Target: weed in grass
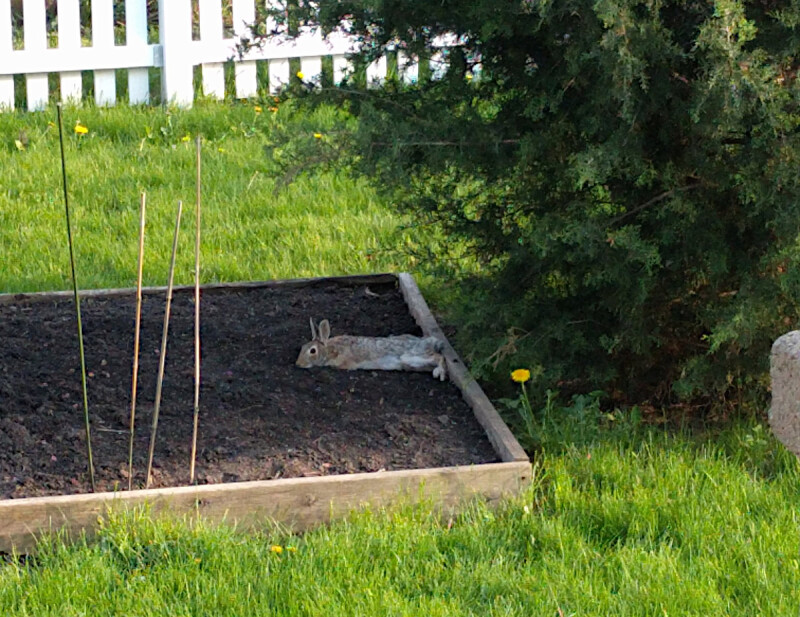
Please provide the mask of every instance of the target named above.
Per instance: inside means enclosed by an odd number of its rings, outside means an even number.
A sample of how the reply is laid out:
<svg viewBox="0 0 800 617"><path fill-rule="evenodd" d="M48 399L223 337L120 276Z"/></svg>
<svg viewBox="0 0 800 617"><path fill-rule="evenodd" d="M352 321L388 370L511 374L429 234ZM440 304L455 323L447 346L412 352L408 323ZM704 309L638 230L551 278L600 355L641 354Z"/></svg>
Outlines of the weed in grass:
<svg viewBox="0 0 800 617"><path fill-rule="evenodd" d="M550 453L557 453L574 446L579 447L601 441L615 441L619 443L630 443L640 435L641 415L637 406L625 411L617 409L611 412L604 411L600 404L604 394L600 391L573 395L568 404L562 403L559 392L547 390L541 411L534 410L527 391L527 383L531 378L531 373L526 369L518 369L512 373L512 379L520 385L520 395L516 398L503 398L498 401L503 408L521 443L528 451L541 450Z"/></svg>

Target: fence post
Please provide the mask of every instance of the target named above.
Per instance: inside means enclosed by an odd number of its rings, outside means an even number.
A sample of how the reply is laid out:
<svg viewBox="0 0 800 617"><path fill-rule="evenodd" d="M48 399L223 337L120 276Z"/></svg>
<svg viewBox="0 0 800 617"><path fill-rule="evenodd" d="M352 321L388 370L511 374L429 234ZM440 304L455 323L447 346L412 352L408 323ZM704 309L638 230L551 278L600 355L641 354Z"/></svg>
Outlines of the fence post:
<svg viewBox="0 0 800 617"><path fill-rule="evenodd" d="M11 11L9 0L0 0L0 59L5 65L5 55L10 53L13 49ZM4 111L4 107L10 110L14 108L14 85L13 76L9 75L0 75L0 111Z"/></svg>
<svg viewBox="0 0 800 617"><path fill-rule="evenodd" d="M235 89L237 98L249 98L257 95L257 70L255 61L243 60L235 64ZM255 21L256 15L255 4L253 0L233 0L233 16L234 38L239 39L246 36L251 37L250 27Z"/></svg>
<svg viewBox="0 0 800 617"><path fill-rule="evenodd" d="M39 52L47 50L46 14L44 1L23 0L23 31L24 47L26 51ZM46 107L49 95L48 77L47 73L26 74L27 105L28 111L40 111Z"/></svg>
<svg viewBox="0 0 800 617"><path fill-rule="evenodd" d="M112 0L93 0L91 6L92 44L95 49L101 49L113 52L115 46L114 33L114 6ZM114 106L116 102L116 75L114 69L104 69L102 70L94 70L94 91L95 101L98 106Z"/></svg>
<svg viewBox="0 0 800 617"><path fill-rule="evenodd" d="M57 6L58 48L64 53L75 53L81 49L81 33L79 0L58 0ZM60 72L60 79L61 101L65 103L71 101L75 103L80 103L82 96L82 77L80 71Z"/></svg>
<svg viewBox="0 0 800 617"><path fill-rule="evenodd" d="M204 46L211 44L221 45L223 38L223 26L222 9L220 0L199 0L199 19L200 39ZM202 64L202 76L203 94L220 100L225 98L225 85L224 64L220 62Z"/></svg>
<svg viewBox="0 0 800 617"><path fill-rule="evenodd" d="M369 64L366 68L366 84L368 88L377 88L385 82L387 75L387 59L385 55L383 55Z"/></svg>
<svg viewBox="0 0 800 617"><path fill-rule="evenodd" d="M416 56L409 56L404 50L398 50L397 55L398 74L402 79L405 84L414 84L418 82L419 76L419 63Z"/></svg>
<svg viewBox="0 0 800 617"><path fill-rule="evenodd" d="M125 4L126 24L126 46L131 47L146 47L148 43L148 12L146 0L126 0ZM130 104L149 103L150 98L149 83L149 67L128 69L128 91Z"/></svg>
<svg viewBox="0 0 800 617"><path fill-rule="evenodd" d="M162 98L165 103L173 103L179 106L188 107L192 105L194 96L193 85L193 63L191 57L192 30L191 0L158 0L158 6L160 43L162 48L163 60L161 83L162 87Z"/></svg>

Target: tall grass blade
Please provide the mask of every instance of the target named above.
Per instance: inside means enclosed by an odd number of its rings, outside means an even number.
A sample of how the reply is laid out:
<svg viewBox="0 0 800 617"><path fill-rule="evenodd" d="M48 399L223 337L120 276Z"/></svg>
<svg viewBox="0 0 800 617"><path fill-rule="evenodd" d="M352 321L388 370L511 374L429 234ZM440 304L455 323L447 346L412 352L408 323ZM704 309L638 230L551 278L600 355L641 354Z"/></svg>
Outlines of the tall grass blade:
<svg viewBox="0 0 800 617"><path fill-rule="evenodd" d="M135 416L139 359L140 332L141 318L143 265L146 197L145 192L141 193L140 206L139 245L136 303L136 310L134 340L133 372L132 379L129 448L129 459L128 472L129 476L128 489L132 490L133 468L133 454L135 430Z"/></svg>
<svg viewBox="0 0 800 617"><path fill-rule="evenodd" d="M82 391L85 427L85 434L87 450L87 459L89 475L92 492L95 492L94 468L91 444L91 430L89 417L87 387L87 376L84 349L80 305L80 300L78 292L71 227L68 192L63 131L62 104L57 103L57 113L61 159L61 165L67 234L72 282L76 311L81 371Z"/></svg>
<svg viewBox="0 0 800 617"><path fill-rule="evenodd" d="M169 323L173 289L174 274L182 209L182 201L178 201L178 209L176 219L172 252L169 270L166 301L162 339L154 407L145 488L150 488L152 467L161 397L166 357Z"/></svg>
<svg viewBox="0 0 800 617"><path fill-rule="evenodd" d="M201 351L200 346L200 251L201 229L201 139L199 134L196 138L196 231L195 256L195 375L193 430L191 450L190 475L190 483L194 483L197 439L199 416L200 374Z"/></svg>

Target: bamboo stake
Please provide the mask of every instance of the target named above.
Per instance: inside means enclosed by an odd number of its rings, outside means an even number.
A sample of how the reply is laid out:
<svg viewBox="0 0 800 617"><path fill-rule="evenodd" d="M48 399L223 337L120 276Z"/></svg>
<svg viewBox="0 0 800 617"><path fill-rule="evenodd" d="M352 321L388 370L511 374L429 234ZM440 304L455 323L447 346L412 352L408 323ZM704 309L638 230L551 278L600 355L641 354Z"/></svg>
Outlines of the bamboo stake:
<svg viewBox="0 0 800 617"><path fill-rule="evenodd" d="M73 291L76 311L80 361L85 430L89 477L92 492L95 492L94 468L91 444L91 432L88 407L87 376L83 339L80 304L76 274L73 244L70 221L70 217L63 131L62 105L59 101L57 105L57 117L58 121L62 176L66 223Z"/></svg>
<svg viewBox="0 0 800 617"><path fill-rule="evenodd" d="M129 462L128 471L129 475L128 490L132 490L133 466L133 454L135 430L135 416L139 359L140 331L142 299L143 259L144 245L145 217L146 195L142 191L140 201L140 218L139 241L138 268L136 299L137 299L135 324L133 368L131 400L130 425L129 454Z"/></svg>
<svg viewBox="0 0 800 617"><path fill-rule="evenodd" d="M177 250L182 209L182 201L179 201L175 227L173 245L168 278L166 302L161 349L154 406L152 426L145 488L149 488L151 481L152 466L160 405L167 348L168 332L173 286L174 272Z"/></svg>
<svg viewBox="0 0 800 617"><path fill-rule="evenodd" d="M194 399L193 429L191 450L190 473L190 484L194 482L199 415L200 373L201 352L200 347L200 273L201 205L201 139L199 134L196 138L196 231L195 254L195 368L194 378L195 380Z"/></svg>

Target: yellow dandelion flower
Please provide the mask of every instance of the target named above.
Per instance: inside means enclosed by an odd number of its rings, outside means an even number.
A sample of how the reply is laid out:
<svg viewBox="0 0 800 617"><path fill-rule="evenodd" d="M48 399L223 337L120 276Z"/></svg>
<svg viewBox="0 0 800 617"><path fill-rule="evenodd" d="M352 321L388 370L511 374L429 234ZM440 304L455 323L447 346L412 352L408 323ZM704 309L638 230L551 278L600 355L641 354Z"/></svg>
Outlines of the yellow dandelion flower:
<svg viewBox="0 0 800 617"><path fill-rule="evenodd" d="M269 106L269 111L275 113L278 111L278 107L274 106L270 107Z"/></svg>
<svg viewBox="0 0 800 617"><path fill-rule="evenodd" d="M272 553L279 554L281 554L284 550L282 546L277 545L273 545L270 549Z"/></svg>
<svg viewBox="0 0 800 617"><path fill-rule="evenodd" d="M528 369L516 369L511 373L511 377L513 381L522 384L530 380L531 374Z"/></svg>
<svg viewBox="0 0 800 617"><path fill-rule="evenodd" d="M182 142L189 142L191 138L189 134L185 134L181 139Z"/></svg>
<svg viewBox="0 0 800 617"><path fill-rule="evenodd" d="M316 132L312 134L315 139L320 139L324 136L320 133L318 132Z"/></svg>
<svg viewBox="0 0 800 617"><path fill-rule="evenodd" d="M256 114L259 114L263 111L261 106L256 105L255 107L254 105L254 110Z"/></svg>
<svg viewBox="0 0 800 617"><path fill-rule="evenodd" d="M202 559L198 557L194 559L194 562L197 564L201 563Z"/></svg>
<svg viewBox="0 0 800 617"><path fill-rule="evenodd" d="M220 153L224 153L227 151L224 148L220 147L218 147L217 151Z"/></svg>
<svg viewBox="0 0 800 617"><path fill-rule="evenodd" d="M469 73L466 74L466 78L469 82L470 81L474 78L473 74Z"/></svg>
<svg viewBox="0 0 800 617"><path fill-rule="evenodd" d="M89 131L89 129L85 126L80 123L80 121L77 121L75 125L74 130L75 134L82 135L86 135Z"/></svg>
<svg viewBox="0 0 800 617"><path fill-rule="evenodd" d="M302 71L298 71L296 74L297 77L301 80L305 79L304 78L304 74Z"/></svg>

